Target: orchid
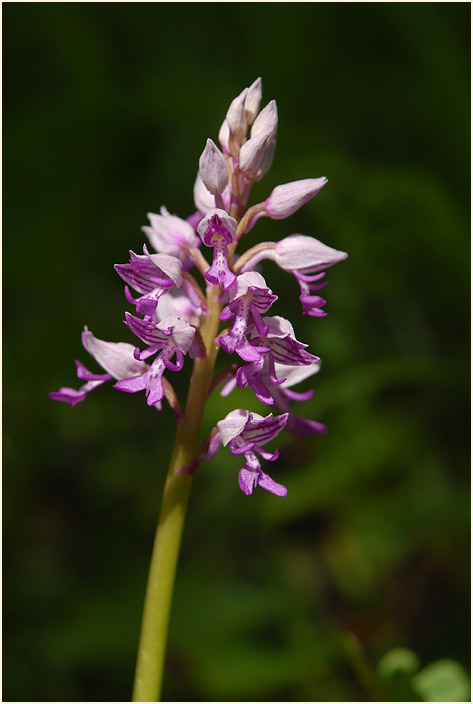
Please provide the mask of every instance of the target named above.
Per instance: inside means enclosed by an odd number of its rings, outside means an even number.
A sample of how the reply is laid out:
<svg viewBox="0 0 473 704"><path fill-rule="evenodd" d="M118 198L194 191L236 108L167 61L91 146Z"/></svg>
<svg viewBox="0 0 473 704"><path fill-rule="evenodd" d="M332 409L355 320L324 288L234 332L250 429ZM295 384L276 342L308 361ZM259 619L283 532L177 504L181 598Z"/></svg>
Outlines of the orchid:
<svg viewBox="0 0 473 704"><path fill-rule="evenodd" d="M135 309L124 313L127 332L139 340L139 346L130 342L108 342L98 339L85 327L82 344L104 371L92 372L76 360L77 377L84 383L77 389L61 387L49 397L74 406L84 401L91 391L111 380L115 390L133 394L144 390L147 404L161 411L163 398L167 399L177 418L177 429L164 492L162 508L151 565L139 651L133 701L157 701L162 674L165 640L175 569L190 485L198 467L228 446L232 454L245 458L235 481L246 497L258 486L278 497L290 496L290 488L276 482L262 469L261 460L275 462L280 451L262 448L284 430L295 436L323 434L327 429L321 422L296 416L290 404L310 399L313 391L295 392L291 387L313 376L320 368L320 359L298 340L292 323L276 313L278 298L257 268L268 259L297 280L303 312L311 317L324 317L326 301L318 292L327 285L324 270L347 258L347 254L304 234L288 234L280 240L252 244L249 234L261 216L283 221L315 196L327 185L326 177L308 178L277 185L262 202L248 205L254 183L264 178L275 156L279 112L273 99L261 111L262 83L259 77L231 102L218 135L221 150L210 137L200 157L193 193L196 210L183 219L162 206L158 213L148 212L149 224L142 228L153 251L143 244L141 255L130 250L128 263L115 264L115 270L125 283L125 301ZM256 400L280 414L262 416L253 410L232 408L198 446L206 403L213 390L223 383L221 395L231 403L230 392L250 387ZM191 363L193 367L184 413L169 377ZM214 374L218 355L231 361L225 371ZM237 251L244 239L250 244L246 251ZM208 262L207 248L212 249L212 263Z"/></svg>

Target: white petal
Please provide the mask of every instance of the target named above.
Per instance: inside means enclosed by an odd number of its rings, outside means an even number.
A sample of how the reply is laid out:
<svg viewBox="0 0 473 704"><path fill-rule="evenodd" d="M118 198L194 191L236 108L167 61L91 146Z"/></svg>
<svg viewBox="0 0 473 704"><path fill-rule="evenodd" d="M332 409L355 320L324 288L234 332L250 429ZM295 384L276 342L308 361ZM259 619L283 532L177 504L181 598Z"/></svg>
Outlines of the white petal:
<svg viewBox="0 0 473 704"><path fill-rule="evenodd" d="M246 425L250 415L249 411L242 409L237 409L232 411L222 420L217 423L222 444L225 446L234 438L242 432Z"/></svg>
<svg viewBox="0 0 473 704"><path fill-rule="evenodd" d="M148 369L148 365L144 362L139 361L134 358L133 354L135 347L134 345L122 342L117 343L104 341L97 338L85 327L82 336L82 342L85 348L105 370L115 378L119 380L144 373Z"/></svg>

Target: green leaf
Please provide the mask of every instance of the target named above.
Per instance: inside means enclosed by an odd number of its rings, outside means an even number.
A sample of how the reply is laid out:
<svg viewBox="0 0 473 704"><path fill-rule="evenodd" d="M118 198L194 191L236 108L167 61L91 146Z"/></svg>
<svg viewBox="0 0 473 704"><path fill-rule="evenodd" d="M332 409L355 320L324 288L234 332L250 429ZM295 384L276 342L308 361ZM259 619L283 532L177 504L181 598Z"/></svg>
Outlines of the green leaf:
<svg viewBox="0 0 473 704"><path fill-rule="evenodd" d="M454 660L448 659L443 659L434 662L422 669L419 673L415 675L412 682L414 687L422 697L424 701L432 701L436 702L445 701L470 701L470 680L465 670L459 663Z"/></svg>
<svg viewBox="0 0 473 704"><path fill-rule="evenodd" d="M382 657L378 665L378 674L381 680L385 682L389 682L398 679L410 676L418 670L420 663L418 656L411 650L403 647L399 647L391 650Z"/></svg>

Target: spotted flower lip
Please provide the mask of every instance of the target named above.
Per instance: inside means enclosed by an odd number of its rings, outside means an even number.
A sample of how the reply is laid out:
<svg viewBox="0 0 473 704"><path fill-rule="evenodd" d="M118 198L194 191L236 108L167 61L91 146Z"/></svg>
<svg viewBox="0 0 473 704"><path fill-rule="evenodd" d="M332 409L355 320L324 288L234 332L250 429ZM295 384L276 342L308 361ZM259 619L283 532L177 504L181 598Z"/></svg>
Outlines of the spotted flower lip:
<svg viewBox="0 0 473 704"><path fill-rule="evenodd" d="M145 244L143 248L144 255L137 255L130 249L130 262L126 264L118 264L114 265L115 270L124 281L137 291L143 295L137 299L133 299L127 285L125 288L125 295L128 301L136 305L136 310L139 314L152 315L156 308L160 296L175 285L180 286L182 282L181 270L182 266L181 261L176 257L164 254L149 254Z"/></svg>

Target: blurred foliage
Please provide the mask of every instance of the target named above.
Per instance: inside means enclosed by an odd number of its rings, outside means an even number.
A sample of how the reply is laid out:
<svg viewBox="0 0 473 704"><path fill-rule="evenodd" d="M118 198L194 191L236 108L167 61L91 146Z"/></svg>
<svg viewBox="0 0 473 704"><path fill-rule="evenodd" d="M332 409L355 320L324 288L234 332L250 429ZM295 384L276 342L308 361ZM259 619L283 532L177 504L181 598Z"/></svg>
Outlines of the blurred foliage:
<svg viewBox="0 0 473 704"><path fill-rule="evenodd" d="M192 185L206 137L215 138L230 100L261 74L265 100L276 98L281 119L274 168L255 189L255 199L264 198L276 184L326 174L330 185L288 221L260 221L251 234L252 242L303 232L350 253L350 259L331 270L326 319L303 318L294 281L269 264L263 271L279 298L273 313L291 317L298 337L325 360L312 400L301 405L300 414L325 422L330 432L322 438L282 439L273 477L290 488L284 501L257 490L249 500L237 488L238 459L224 452L199 469L193 488L173 606L164 697L169 700L351 701L397 697L468 699L464 669L469 664L469 109L469 5L461 3L4 3L4 376L4 700L43 701L129 701L149 557L174 424L168 407L159 415L145 406L143 395L126 395L104 386L74 409L48 400L47 391L76 383L73 359L88 361L79 341L84 322L100 339L133 341L123 325L123 289L111 266L142 246L146 212L165 206L185 217L192 211ZM206 431L236 404L262 410L250 393L216 398L208 408ZM189 378L189 365L174 379L181 398Z"/></svg>

